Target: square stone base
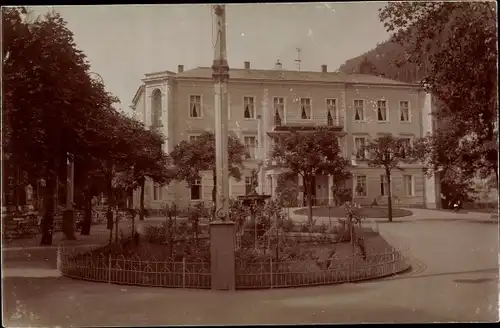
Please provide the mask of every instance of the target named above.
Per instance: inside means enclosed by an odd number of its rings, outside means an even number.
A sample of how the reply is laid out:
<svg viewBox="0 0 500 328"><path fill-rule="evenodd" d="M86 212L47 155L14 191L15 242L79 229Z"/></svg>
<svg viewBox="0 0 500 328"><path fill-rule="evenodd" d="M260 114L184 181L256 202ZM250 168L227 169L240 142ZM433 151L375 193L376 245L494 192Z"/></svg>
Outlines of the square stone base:
<svg viewBox="0 0 500 328"><path fill-rule="evenodd" d="M236 227L233 221L216 221L211 223L210 224L210 240L211 262L211 288L214 290L235 290L235 282L236 278L235 261L236 235Z"/></svg>

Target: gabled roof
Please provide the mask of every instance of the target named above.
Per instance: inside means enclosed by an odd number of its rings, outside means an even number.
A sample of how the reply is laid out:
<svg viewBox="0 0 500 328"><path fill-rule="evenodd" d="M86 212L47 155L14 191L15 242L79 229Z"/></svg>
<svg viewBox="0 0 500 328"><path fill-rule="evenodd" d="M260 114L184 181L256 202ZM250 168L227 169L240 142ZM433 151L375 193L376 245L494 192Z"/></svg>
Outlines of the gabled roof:
<svg viewBox="0 0 500 328"><path fill-rule="evenodd" d="M278 80L295 81L316 82L339 83L368 84L403 85L412 86L411 84L376 76L361 74L347 74L339 72L329 72L325 73L321 72L304 71L282 70L243 69L229 69L230 79L263 80ZM198 67L175 75L179 78L187 78L212 79L212 67Z"/></svg>

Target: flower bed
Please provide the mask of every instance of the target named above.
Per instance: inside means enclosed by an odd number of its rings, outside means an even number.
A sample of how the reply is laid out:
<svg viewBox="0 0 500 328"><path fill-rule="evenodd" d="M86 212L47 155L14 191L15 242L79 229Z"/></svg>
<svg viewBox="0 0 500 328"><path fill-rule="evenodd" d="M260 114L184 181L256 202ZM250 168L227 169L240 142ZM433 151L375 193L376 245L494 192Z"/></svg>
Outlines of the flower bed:
<svg viewBox="0 0 500 328"><path fill-rule="evenodd" d="M210 266L208 249L205 241L194 251L185 251L193 245L181 245L172 251L173 255L169 257L168 246L143 243L138 246L132 245L132 241L120 245L107 246L82 252L77 252L60 246L58 254L59 269L64 276L86 280L122 284L164 287L201 288L210 288Z"/></svg>
<svg viewBox="0 0 500 328"><path fill-rule="evenodd" d="M410 265L404 251L393 248L379 234L372 234L365 239L366 253L366 259L364 259L359 252L353 253L351 243L337 243L312 246L304 250L303 245L297 246L295 250L285 250L285 254L279 256L280 261L276 261L276 254L271 252L256 254L243 258L242 254L239 255L236 267L236 287L242 289L291 287L311 285L342 283L377 278L397 273L408 269Z"/></svg>
<svg viewBox="0 0 500 328"><path fill-rule="evenodd" d="M400 272L409 268L409 263L405 253L392 247L378 234L371 230L363 228L356 232L363 235L365 243L365 257L357 249L353 252L351 242L337 242L333 234L324 240L325 234L289 232L283 234L283 238L278 243L270 244L261 238L255 246L236 249L236 287L240 289L253 288L277 288L349 282L382 277ZM132 239L124 240L120 245L108 246L81 252L75 252L62 246L59 250L59 269L63 275L74 278L102 282L148 286L192 288L211 288L210 249L209 238L195 239L186 235L181 238L175 238L175 245L158 244L141 241L137 246Z"/></svg>

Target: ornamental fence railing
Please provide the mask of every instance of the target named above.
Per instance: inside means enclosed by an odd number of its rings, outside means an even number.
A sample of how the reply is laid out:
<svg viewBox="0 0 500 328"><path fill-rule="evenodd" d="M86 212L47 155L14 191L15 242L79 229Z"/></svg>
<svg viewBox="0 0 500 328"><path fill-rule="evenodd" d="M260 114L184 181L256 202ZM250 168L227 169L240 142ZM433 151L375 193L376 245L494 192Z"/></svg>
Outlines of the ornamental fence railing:
<svg viewBox="0 0 500 328"><path fill-rule="evenodd" d="M236 263L236 287L242 289L255 289L291 287L334 284L354 282L364 280L379 278L396 274L409 269L410 265L409 258L405 251L394 249L388 249L386 252L370 255L364 260L359 256L354 256L349 259L345 259L341 261L323 260L305 260L297 261L275 262L272 258L265 262L241 263Z"/></svg>
<svg viewBox="0 0 500 328"><path fill-rule="evenodd" d="M203 260L180 260L169 259L161 260L151 257L146 260L142 259L138 256L127 257L123 255L115 255L103 248L84 251L61 245L58 250L57 262L58 268L63 276L90 281L143 286L183 288L211 288L210 263Z"/></svg>
<svg viewBox="0 0 500 328"><path fill-rule="evenodd" d="M346 283L378 278L397 274L410 268L410 261L406 251L392 248L381 253L368 255L365 260L358 255L340 260L327 259L323 260L315 260L311 259L277 262L272 258L266 261L256 262L240 260L236 260L236 289L257 289L291 287ZM183 288L196 288L203 289L211 287L211 273L209 261L201 259L197 260L177 260L171 259L159 260L154 257L144 260L136 256L128 258L123 255L114 255L102 249L88 251L66 248L62 245L58 251L58 268L63 276L90 281L141 286Z"/></svg>

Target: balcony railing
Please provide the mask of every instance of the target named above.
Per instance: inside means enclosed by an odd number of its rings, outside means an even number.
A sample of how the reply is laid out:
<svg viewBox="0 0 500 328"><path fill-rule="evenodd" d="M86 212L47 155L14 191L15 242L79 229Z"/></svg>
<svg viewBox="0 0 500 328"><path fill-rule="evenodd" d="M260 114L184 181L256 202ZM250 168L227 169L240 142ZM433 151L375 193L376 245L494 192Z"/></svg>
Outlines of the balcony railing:
<svg viewBox="0 0 500 328"><path fill-rule="evenodd" d="M341 115L337 117L325 114L317 115L313 115L312 118L304 119L299 117L295 117L291 118L287 117L286 119L277 114L274 117L274 123L275 127L324 127L338 129L342 129L344 124L344 119Z"/></svg>

